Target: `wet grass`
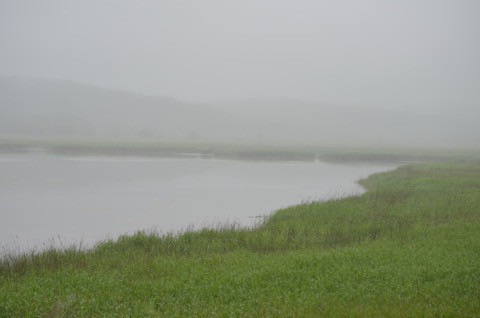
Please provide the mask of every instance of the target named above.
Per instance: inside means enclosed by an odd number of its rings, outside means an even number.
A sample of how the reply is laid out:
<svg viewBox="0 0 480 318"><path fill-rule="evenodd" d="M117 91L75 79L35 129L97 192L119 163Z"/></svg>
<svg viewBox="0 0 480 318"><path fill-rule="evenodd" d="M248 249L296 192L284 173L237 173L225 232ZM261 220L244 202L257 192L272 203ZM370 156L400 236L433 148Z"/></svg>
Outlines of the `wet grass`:
<svg viewBox="0 0 480 318"><path fill-rule="evenodd" d="M88 251L78 249L56 250L2 258L0 269L0 317L108 317L235 316L276 317L280 316L373 317L474 317L480 315L480 201L480 163L450 163L404 166L392 172L376 174L360 182L369 190L362 196L303 204L278 211L256 228L244 229L232 224L164 236L143 232L99 244L95 249Z"/></svg>

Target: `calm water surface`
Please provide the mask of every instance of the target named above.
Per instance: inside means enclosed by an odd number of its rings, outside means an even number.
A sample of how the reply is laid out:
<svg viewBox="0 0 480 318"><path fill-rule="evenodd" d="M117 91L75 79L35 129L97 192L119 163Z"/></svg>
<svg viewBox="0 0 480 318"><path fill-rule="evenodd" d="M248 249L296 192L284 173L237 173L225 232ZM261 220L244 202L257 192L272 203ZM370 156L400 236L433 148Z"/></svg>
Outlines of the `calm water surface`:
<svg viewBox="0 0 480 318"><path fill-rule="evenodd" d="M82 243L86 247L91 246L97 241L140 230L175 231L191 226L195 228L229 222L237 222L245 226L254 225L263 217L280 208L310 200L324 200L332 197L361 193L363 189L354 181L373 173L393 169L392 165L374 166L364 165L352 166L321 163L249 162L206 159L153 159L97 157L60 157L40 154L36 155L0 155L0 252L17 252L54 246L65 246Z"/></svg>

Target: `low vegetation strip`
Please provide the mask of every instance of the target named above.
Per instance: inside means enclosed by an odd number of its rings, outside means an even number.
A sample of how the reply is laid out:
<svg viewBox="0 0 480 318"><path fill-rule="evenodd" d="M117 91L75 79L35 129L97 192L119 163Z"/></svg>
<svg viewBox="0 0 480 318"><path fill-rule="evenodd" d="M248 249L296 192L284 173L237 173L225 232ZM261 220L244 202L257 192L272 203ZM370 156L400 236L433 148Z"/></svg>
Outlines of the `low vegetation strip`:
<svg viewBox="0 0 480 318"><path fill-rule="evenodd" d="M43 152L53 155L95 156L170 158L210 158L234 160L298 161L311 162L316 160L333 163L403 163L436 162L472 162L480 160L480 151L474 150L408 149L333 147L259 143L233 144L217 142L199 141L135 141L110 141L76 140L20 139L0 139L0 154L25 154L39 152Z"/></svg>
<svg viewBox="0 0 480 318"><path fill-rule="evenodd" d="M307 316L346 317L478 317L480 313L480 188L480 163L441 163L403 166L392 172L376 174L360 182L369 190L361 196L303 204L278 211L257 227L246 229L231 225L167 235L140 233L101 243L94 250L84 251L75 248L3 257L0 266L0 317L163 317L186 316L303 317Z"/></svg>

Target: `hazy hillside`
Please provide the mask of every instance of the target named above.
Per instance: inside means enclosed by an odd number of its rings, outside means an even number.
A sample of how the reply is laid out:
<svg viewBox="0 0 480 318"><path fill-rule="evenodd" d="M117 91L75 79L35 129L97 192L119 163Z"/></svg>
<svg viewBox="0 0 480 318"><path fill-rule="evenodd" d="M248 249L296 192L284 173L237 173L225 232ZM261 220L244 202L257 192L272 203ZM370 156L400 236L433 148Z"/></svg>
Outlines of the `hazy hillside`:
<svg viewBox="0 0 480 318"><path fill-rule="evenodd" d="M88 138L155 139L195 139L233 141L268 141L304 143L323 145L373 146L479 147L480 131L475 118L465 119L437 117L397 111L303 102L292 100L252 100L230 101L208 105L187 103L172 98L143 96L121 91L110 90L73 82L0 77L0 136L56 136Z"/></svg>
<svg viewBox="0 0 480 318"><path fill-rule="evenodd" d="M171 98L142 96L126 92L105 89L78 83L47 80L10 78L2 77L0 81L0 135L30 135L90 137L145 138L231 138L238 137L240 129L244 129L233 117L216 110L212 110L205 106L188 104Z"/></svg>

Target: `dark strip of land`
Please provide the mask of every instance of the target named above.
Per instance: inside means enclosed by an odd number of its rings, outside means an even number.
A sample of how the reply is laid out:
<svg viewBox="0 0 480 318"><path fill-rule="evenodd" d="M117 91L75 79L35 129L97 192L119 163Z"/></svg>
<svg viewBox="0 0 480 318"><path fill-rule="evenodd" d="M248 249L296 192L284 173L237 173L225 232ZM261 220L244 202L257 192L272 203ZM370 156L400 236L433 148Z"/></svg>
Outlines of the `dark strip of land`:
<svg viewBox="0 0 480 318"><path fill-rule="evenodd" d="M219 143L203 141L190 142L184 141L118 141L78 140L46 139L5 139L0 139L0 154L24 154L34 152L43 152L56 155L85 156L112 156L127 157L132 156L158 158L190 158L277 161L301 161L310 162L316 160L333 163L387 163L400 164L418 162L465 162L480 161L480 151L476 150L413 149L390 148L334 147L304 145L248 143Z"/></svg>

